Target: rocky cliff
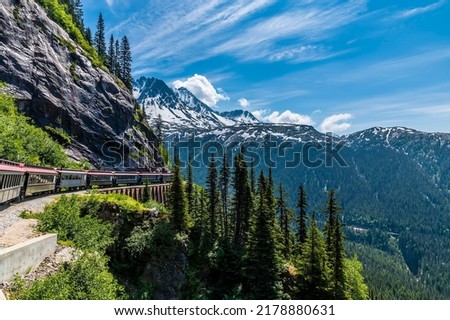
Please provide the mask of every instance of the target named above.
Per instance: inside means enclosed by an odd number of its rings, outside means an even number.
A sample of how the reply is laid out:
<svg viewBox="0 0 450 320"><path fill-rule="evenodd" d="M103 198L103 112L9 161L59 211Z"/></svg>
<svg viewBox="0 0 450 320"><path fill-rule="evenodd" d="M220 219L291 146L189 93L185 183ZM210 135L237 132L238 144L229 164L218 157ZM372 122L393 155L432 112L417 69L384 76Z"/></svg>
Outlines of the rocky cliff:
<svg viewBox="0 0 450 320"><path fill-rule="evenodd" d="M26 114L40 127L49 126L62 129L72 138L72 142L67 148L68 153L75 159L85 158L98 167L110 167L119 165L123 159L123 165L131 167L140 166L149 158L155 161L152 165L161 165L159 154L151 148L156 139L149 127L139 120L134 98L131 93L120 84L119 80L110 74L106 69L95 67L83 51L58 24L50 19L44 9L32 0L0 0L0 81L6 82L10 91L17 99L19 107Z"/></svg>

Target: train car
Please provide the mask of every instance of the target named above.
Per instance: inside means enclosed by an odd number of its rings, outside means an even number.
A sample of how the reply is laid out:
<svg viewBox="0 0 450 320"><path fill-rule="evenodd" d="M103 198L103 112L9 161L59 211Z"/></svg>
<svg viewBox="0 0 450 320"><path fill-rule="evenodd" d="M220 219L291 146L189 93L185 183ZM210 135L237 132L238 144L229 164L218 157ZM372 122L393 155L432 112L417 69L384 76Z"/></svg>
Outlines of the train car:
<svg viewBox="0 0 450 320"><path fill-rule="evenodd" d="M59 174L59 178L58 191L62 189L74 190L75 189L82 189L86 188L87 184L87 179L88 173L85 171L62 169L61 170L57 170Z"/></svg>
<svg viewBox="0 0 450 320"><path fill-rule="evenodd" d="M25 171L21 166L21 164L8 161L4 160L0 160L0 204L2 204L10 202L21 197L25 180Z"/></svg>
<svg viewBox="0 0 450 320"><path fill-rule="evenodd" d="M58 172L53 169L41 167L27 166L22 167L25 171L26 177L24 186L25 190L25 196L29 196L46 193L51 193L56 191Z"/></svg>
<svg viewBox="0 0 450 320"><path fill-rule="evenodd" d="M118 186L121 185L135 185L139 183L139 174L136 172L114 172L114 184Z"/></svg>
<svg viewBox="0 0 450 320"><path fill-rule="evenodd" d="M113 186L114 184L114 174L113 172L105 171L88 171L87 174L87 180L88 178L87 185L88 187L99 186L97 187Z"/></svg>
<svg viewBox="0 0 450 320"><path fill-rule="evenodd" d="M169 173L165 173L145 172L141 172L139 173L140 179L140 184L144 184L146 180L147 180L149 184L151 184L166 183L171 182L172 178L173 175Z"/></svg>

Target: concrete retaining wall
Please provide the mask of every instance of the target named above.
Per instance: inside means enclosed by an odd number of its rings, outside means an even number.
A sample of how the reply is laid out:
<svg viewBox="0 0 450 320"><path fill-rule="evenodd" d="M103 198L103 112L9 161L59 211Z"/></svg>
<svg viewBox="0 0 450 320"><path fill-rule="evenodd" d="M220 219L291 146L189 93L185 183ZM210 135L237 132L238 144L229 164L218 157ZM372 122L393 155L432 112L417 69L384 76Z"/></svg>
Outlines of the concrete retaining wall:
<svg viewBox="0 0 450 320"><path fill-rule="evenodd" d="M57 236L56 234L48 234L40 237L28 240L20 244L0 250L0 283L11 281L16 274L23 275L35 268L47 257L54 253L56 248Z"/></svg>

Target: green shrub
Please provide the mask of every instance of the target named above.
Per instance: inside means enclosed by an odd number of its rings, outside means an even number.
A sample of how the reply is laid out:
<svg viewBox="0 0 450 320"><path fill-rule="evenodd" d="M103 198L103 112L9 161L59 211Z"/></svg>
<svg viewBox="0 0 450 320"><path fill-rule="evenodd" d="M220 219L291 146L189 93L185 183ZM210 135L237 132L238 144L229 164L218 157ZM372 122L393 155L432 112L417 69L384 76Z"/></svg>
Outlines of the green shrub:
<svg viewBox="0 0 450 320"><path fill-rule="evenodd" d="M16 278L13 282L12 290L11 294L13 299L28 300L113 300L125 298L123 289L117 282L109 271L107 265L107 258L97 253L83 253L76 261L64 265L60 271L55 274L34 282L27 287L22 279Z"/></svg>
<svg viewBox="0 0 450 320"><path fill-rule="evenodd" d="M45 131L30 124L30 120L26 117L18 112L13 97L7 94L0 93L0 158L21 162L34 165L43 165L55 167L78 168L80 165L71 160L65 153L63 147L52 139ZM62 134L58 129L54 129L57 133Z"/></svg>
<svg viewBox="0 0 450 320"><path fill-rule="evenodd" d="M83 34L80 30L75 24L72 15L68 14L68 9L66 5L62 4L57 0L37 0L47 11L52 20L53 20L57 23L68 33L71 38L83 48L85 54L91 61L95 66L100 67L103 65L103 61L98 55L96 51L88 42L85 38Z"/></svg>
<svg viewBox="0 0 450 320"><path fill-rule="evenodd" d="M59 200L47 206L44 211L39 217L38 230L42 232L52 232L58 234L58 238L63 241L72 241L77 248L84 249L99 250L103 251L115 241L112 235L113 225L109 223L104 222L92 215L81 216L81 205L82 203L76 195L68 196L63 195Z"/></svg>

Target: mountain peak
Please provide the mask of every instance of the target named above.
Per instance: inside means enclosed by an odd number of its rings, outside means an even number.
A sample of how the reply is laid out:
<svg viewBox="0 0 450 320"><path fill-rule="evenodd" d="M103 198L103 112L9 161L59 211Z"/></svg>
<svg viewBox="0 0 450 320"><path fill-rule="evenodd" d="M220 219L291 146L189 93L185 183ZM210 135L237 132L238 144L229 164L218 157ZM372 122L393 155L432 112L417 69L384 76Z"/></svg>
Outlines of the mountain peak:
<svg viewBox="0 0 450 320"><path fill-rule="evenodd" d="M199 99L190 91L186 87L174 88L169 88L165 82L156 78L152 78L140 77L134 84L134 96L138 102L142 104L149 119L151 121L160 115L164 122L170 123L170 130L177 130L181 128L190 129L213 129L230 126L253 123L260 123L250 112L242 110L220 113L214 110Z"/></svg>

